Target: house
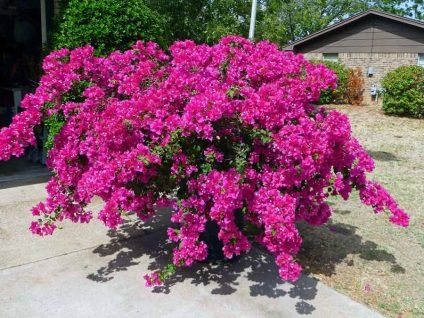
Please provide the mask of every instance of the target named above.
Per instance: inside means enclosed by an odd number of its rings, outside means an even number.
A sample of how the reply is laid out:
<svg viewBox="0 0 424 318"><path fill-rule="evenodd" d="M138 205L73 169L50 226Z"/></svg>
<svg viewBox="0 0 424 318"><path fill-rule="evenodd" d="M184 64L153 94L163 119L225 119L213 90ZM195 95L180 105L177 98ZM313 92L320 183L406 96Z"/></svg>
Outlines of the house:
<svg viewBox="0 0 424 318"><path fill-rule="evenodd" d="M373 9L365 11L283 47L283 50L303 54L307 59L339 61L350 68L360 67L364 75L364 104L376 104L379 100L380 81L386 73L404 65L420 65L424 67L424 22L387 13Z"/></svg>

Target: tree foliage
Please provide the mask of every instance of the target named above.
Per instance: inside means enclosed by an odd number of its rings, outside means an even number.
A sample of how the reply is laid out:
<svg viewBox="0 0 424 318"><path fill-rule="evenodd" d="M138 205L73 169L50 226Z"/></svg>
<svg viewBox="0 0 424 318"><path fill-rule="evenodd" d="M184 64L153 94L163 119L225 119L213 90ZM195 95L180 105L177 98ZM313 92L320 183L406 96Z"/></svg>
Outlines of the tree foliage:
<svg viewBox="0 0 424 318"><path fill-rule="evenodd" d="M351 14L359 12L367 8L366 2L353 0L349 1L339 0L322 1L306 0L302 1L280 0L268 0L264 14L264 18L260 23L260 36L280 44L286 43L308 35L326 27L332 22L336 22Z"/></svg>
<svg viewBox="0 0 424 318"><path fill-rule="evenodd" d="M162 1L152 0L146 0L146 4L161 15L165 21L166 39L169 44L177 40L183 40L190 39L198 43L216 43L223 36L229 34L247 36L250 20L251 0L166 0Z"/></svg>
<svg viewBox="0 0 424 318"><path fill-rule="evenodd" d="M404 1L394 0L379 0L373 1L351 0L258 0L257 20L255 34L257 40L269 40L278 44L282 45L308 35L369 8L374 8L404 16L420 19L424 18L423 13L423 0ZM176 40L190 39L198 43L216 43L222 36L232 34L247 37L250 23L251 0L165 0L161 1L151 0L145 0L146 5L160 14L165 21L166 39L168 44Z"/></svg>

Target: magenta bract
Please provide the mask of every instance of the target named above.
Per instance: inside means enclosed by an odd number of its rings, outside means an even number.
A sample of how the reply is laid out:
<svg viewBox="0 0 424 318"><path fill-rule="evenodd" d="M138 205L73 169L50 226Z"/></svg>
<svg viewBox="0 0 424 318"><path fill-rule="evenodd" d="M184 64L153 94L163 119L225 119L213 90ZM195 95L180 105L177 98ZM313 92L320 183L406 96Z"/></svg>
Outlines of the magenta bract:
<svg viewBox="0 0 424 318"><path fill-rule="evenodd" d="M390 221L401 226L408 226L408 217L384 188L374 182L367 181L366 174L374 169L373 161L352 135L348 118L335 111L327 113L311 104L318 99L322 89L336 86L335 74L321 65L312 65L301 56L279 51L276 46L267 42L253 43L240 37L228 36L213 46L197 45L190 41L176 42L167 55L154 44L138 42L127 52L116 52L107 57L94 57L91 46L68 51L64 49L51 53L43 63L45 73L35 94L27 95L21 105L27 110L15 117L10 127L2 129L0 136L1 160L7 160L12 155L22 155L25 147L35 142L33 127L54 114L64 117L64 124L54 143L47 162L55 175L47 185L48 199L32 209L33 215L46 218L31 225L32 232L41 235L52 234L56 222L68 219L77 222L89 222L93 214L85 208L95 195L101 197L105 204L98 216L108 227L115 228L123 223L122 213L134 213L144 221L155 214L154 206L173 205L172 221L178 225L168 230L169 239L177 243L173 255L174 266L188 265L207 257L207 245L199 239L207 221L216 221L220 229L219 238L224 244L223 253L228 258L249 250L251 243L235 224L234 209L243 209L245 224L256 229L256 239L275 256L280 275L285 280L296 280L302 268L292 260L302 241L294 223L301 219L313 225L325 224L331 215L331 208L325 201L330 195L340 195L346 200L353 189L358 190L363 203L372 206L375 212L391 211ZM146 276L149 285L159 284L164 275Z"/></svg>

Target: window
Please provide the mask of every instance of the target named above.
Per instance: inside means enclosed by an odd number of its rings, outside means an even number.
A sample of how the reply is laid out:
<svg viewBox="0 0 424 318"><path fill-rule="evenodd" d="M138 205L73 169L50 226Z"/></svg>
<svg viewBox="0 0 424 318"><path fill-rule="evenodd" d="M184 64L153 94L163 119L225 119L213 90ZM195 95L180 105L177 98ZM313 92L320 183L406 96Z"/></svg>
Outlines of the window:
<svg viewBox="0 0 424 318"><path fill-rule="evenodd" d="M424 67L424 53L419 53L418 56L418 61L417 65Z"/></svg>
<svg viewBox="0 0 424 318"><path fill-rule="evenodd" d="M331 61L338 62L338 53L323 53L323 60L326 61Z"/></svg>

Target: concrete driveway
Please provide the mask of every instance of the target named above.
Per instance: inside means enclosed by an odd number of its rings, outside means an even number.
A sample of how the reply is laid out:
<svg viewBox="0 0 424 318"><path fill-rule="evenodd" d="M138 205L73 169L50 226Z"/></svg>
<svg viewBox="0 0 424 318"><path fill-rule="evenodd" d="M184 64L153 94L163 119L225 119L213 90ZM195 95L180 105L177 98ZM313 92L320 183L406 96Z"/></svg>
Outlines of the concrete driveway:
<svg viewBox="0 0 424 318"><path fill-rule="evenodd" d="M199 263L192 267L181 269L167 286L152 289L144 287L143 275L170 262L170 246L165 238L169 211L161 210L156 220L145 225L130 221L118 231L110 231L96 220L87 225L63 223L63 228L50 237L38 237L31 234L28 229L32 217L29 210L32 206L45 198L44 183L0 189L0 317L143 317L255 317L338 317L383 317L377 313L353 301L312 278L303 275L295 284L281 282L273 258L256 247L235 263L211 264ZM101 202L94 202L93 210L100 208Z"/></svg>

